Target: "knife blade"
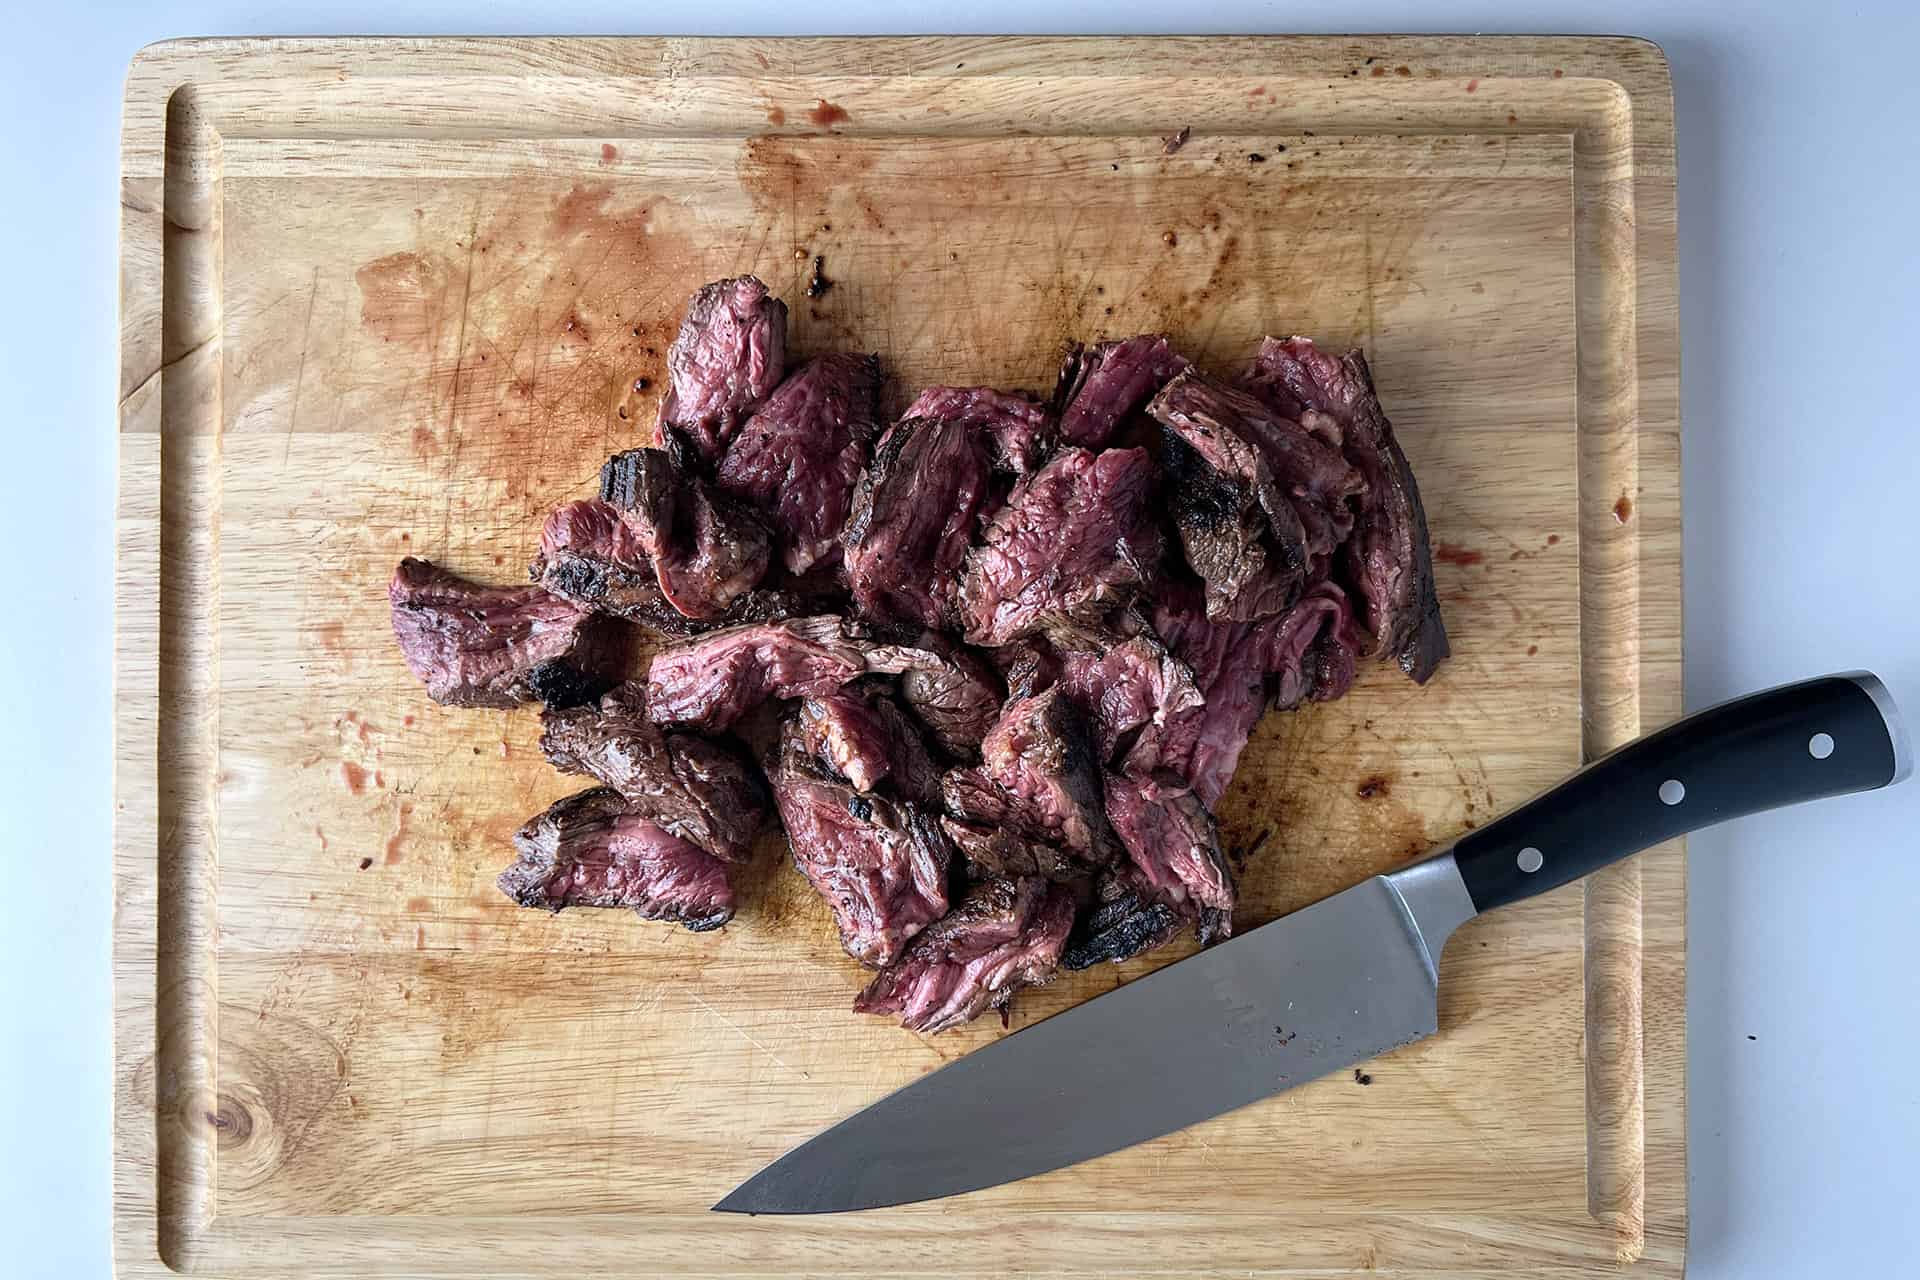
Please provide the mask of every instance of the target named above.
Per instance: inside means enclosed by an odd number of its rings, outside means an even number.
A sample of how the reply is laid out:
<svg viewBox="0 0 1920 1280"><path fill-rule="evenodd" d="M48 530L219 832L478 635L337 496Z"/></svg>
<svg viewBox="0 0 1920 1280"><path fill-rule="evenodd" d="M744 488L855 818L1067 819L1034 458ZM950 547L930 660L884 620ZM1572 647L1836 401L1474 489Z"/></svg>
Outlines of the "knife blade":
<svg viewBox="0 0 1920 1280"><path fill-rule="evenodd" d="M1877 677L1859 671L1781 686L1697 713L1594 762L1549 791L1421 861L1382 875L1004 1038L901 1088L788 1152L715 1204L715 1211L796 1214L875 1208L953 1195L1047 1172L1171 1133L1436 1033L1441 953L1456 927L1478 914L1564 885L1669 838L1764 809L1891 785L1912 772L1912 750L1893 701Z"/></svg>

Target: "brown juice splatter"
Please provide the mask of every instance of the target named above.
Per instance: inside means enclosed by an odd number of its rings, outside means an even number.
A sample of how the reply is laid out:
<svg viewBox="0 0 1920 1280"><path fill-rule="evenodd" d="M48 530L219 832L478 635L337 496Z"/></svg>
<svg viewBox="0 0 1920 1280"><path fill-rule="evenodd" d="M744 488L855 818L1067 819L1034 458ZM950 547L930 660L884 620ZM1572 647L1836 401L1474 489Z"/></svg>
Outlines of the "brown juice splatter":
<svg viewBox="0 0 1920 1280"><path fill-rule="evenodd" d="M825 128L851 119L849 113L841 106L823 99L816 99L816 106L808 112L808 118L816 127Z"/></svg>

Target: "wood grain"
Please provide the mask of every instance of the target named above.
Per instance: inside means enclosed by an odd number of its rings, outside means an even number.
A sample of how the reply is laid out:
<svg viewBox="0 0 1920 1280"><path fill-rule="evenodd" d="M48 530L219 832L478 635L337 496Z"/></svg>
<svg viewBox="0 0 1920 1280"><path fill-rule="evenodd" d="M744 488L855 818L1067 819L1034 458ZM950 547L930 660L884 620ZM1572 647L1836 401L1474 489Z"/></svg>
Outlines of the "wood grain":
<svg viewBox="0 0 1920 1280"><path fill-rule="evenodd" d="M1445 957L1441 1036L1371 1063L1368 1088L1337 1077L1090 1165L943 1203L817 1221L721 1219L705 1207L766 1159L877 1094L1003 1033L991 1024L928 1040L846 1012L861 975L839 954L823 910L766 841L728 929L698 938L608 913L522 913L490 888L515 824L570 787L538 761L532 715L453 712L428 703L392 648L382 587L397 557L420 553L482 578L518 579L545 509L588 488L600 460L653 416L663 353L687 291L708 277L756 270L794 306L793 345L882 351L898 398L936 379L1045 386L1060 341L1163 328L1202 363L1231 366L1268 330L1364 345L1427 497L1455 658L1425 691L1378 667L1342 702L1263 722L1221 812L1231 843L1268 838L1245 872L1243 923L1261 923L1447 839L1681 709L1677 357L1671 97L1660 52L1630 39L934 39L896 40L233 40L156 45L132 66L124 128L116 757L115 1248L122 1274L361 1275L1210 1273L1679 1274L1684 1256L1684 854L1678 846L1465 928ZM1183 953L1176 949L1023 996L1016 1027L1113 987ZM814 254L835 288L802 296Z"/></svg>

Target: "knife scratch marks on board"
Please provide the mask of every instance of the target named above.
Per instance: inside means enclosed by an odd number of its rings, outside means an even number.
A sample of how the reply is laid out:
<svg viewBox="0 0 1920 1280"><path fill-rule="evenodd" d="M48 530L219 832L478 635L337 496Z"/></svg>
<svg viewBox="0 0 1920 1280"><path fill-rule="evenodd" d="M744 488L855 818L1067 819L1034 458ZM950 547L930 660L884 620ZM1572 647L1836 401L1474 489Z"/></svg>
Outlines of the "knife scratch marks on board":
<svg viewBox="0 0 1920 1280"><path fill-rule="evenodd" d="M780 1066L799 1075L803 1079L811 1080L810 1073L794 1067L783 1059L769 1047L739 1024L726 1016L699 995L695 993L692 997L694 1002L720 1022L738 1034Z"/></svg>
<svg viewBox="0 0 1920 1280"><path fill-rule="evenodd" d="M287 466L297 426L306 360L311 341L314 310L317 299L320 271L317 265L313 270L295 377L286 444L282 465L283 469Z"/></svg>

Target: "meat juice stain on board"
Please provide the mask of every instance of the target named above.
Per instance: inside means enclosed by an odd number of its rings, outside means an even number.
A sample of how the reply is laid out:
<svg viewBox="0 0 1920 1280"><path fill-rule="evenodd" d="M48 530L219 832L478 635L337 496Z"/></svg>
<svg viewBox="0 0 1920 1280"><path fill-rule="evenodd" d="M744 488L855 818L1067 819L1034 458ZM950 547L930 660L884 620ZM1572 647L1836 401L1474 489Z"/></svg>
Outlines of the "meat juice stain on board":
<svg viewBox="0 0 1920 1280"><path fill-rule="evenodd" d="M703 271L686 213L671 202L629 197L610 180L558 185L535 174L510 176L464 206L441 208L415 226L420 243L377 258L358 269L361 327L376 339L376 373L399 391L393 420L407 425L412 455L459 508L517 500L525 520L539 519L553 494L578 485L581 461L639 443L638 431L653 422L652 396L633 390L637 379L657 380L682 304ZM477 468L459 462L477 455L509 460L512 465Z"/></svg>
<svg viewBox="0 0 1920 1280"><path fill-rule="evenodd" d="M1432 554L1435 561L1466 567L1482 564L1486 560L1483 552L1444 542L1433 543Z"/></svg>

